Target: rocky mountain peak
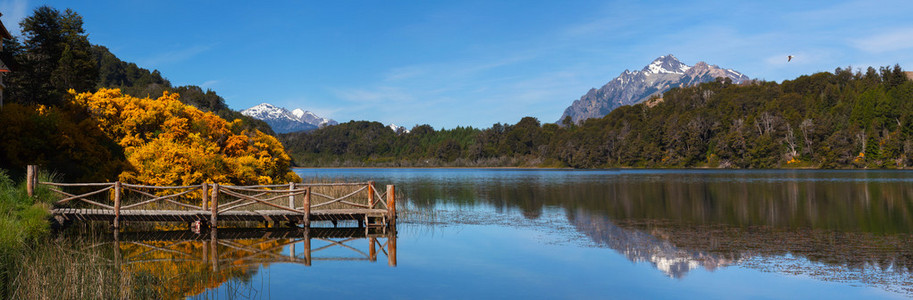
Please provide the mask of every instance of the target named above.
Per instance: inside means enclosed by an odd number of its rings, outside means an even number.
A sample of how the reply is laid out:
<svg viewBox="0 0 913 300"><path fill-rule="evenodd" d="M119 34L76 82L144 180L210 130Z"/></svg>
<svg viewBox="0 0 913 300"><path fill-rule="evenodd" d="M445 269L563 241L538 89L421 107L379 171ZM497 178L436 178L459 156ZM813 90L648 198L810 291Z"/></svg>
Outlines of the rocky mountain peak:
<svg viewBox="0 0 913 300"><path fill-rule="evenodd" d="M690 86L705 82L713 81L718 77L730 78L735 84L751 79L735 70L721 68L701 61L693 67L689 66L682 62L671 53L657 58L639 71L626 70L618 76L598 89L591 89L579 99L574 101L572 105L568 107L558 121L559 125L567 117L571 117L572 123L578 123L586 119L603 117L616 108L622 105L630 105L642 102L654 95L660 95L664 92L674 87Z"/></svg>
<svg viewBox="0 0 913 300"><path fill-rule="evenodd" d="M294 109L293 111L267 103L262 103L258 105L241 111L242 114L258 119L262 120L269 124L276 133L283 133L312 130L321 127L339 124L334 120L320 117L313 113L299 108Z"/></svg>
<svg viewBox="0 0 913 300"><path fill-rule="evenodd" d="M641 70L642 73L653 74L665 73L672 74L681 74L689 69L690 67L680 61L675 57L671 54L667 55L661 56L652 62Z"/></svg>

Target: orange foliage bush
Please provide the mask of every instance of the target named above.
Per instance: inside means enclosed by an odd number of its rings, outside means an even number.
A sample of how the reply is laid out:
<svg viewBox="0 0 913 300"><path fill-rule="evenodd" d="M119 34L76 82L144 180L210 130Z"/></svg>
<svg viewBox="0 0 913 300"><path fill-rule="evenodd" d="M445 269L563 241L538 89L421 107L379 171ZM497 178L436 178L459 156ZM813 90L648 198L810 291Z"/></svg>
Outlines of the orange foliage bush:
<svg viewBox="0 0 913 300"><path fill-rule="evenodd" d="M101 89L94 93L70 93L74 96L73 104L84 107L96 121L100 130L124 148L129 167L119 175L121 181L157 185L191 185L206 182L241 185L300 182L300 178L290 170L290 158L276 138L256 130L252 132L241 128L239 121L229 122L209 112L203 112L196 108L179 102L179 94L165 92L159 99L138 98L122 94L119 89Z"/></svg>

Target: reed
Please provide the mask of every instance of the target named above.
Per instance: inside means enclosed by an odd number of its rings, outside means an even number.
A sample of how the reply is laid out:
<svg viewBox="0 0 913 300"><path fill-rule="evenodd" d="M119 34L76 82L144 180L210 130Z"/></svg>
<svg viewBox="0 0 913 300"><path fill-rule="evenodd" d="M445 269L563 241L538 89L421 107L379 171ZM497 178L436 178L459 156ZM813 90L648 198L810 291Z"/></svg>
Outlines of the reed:
<svg viewBox="0 0 913 300"><path fill-rule="evenodd" d="M4 263L12 267L6 298L13 299L162 299L155 288L159 283L156 278L142 273L137 274L126 271L112 261L113 253L112 249L100 249L96 251L78 251L77 245L91 244L91 241L76 241L72 239L59 238L51 240L46 243L30 246L24 251L17 252L4 258Z"/></svg>

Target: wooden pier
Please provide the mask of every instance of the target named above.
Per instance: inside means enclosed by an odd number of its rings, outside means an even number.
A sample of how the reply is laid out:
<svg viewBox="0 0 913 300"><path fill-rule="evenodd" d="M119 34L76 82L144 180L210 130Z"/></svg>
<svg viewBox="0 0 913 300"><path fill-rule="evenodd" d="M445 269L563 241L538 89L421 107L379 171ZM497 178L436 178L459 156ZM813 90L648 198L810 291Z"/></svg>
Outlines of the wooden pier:
<svg viewBox="0 0 913 300"><path fill-rule="evenodd" d="M396 199L394 185L387 185L383 192L376 189L374 182L350 183L293 183L277 185L235 186L203 183L199 185L183 186L153 186L130 184L120 182L104 183L67 183L37 182L36 177L28 176L29 193L33 195L35 186L45 185L64 198L56 201L51 213L54 219L61 224L74 221L110 221L115 228L119 228L125 222L198 222L208 227L216 227L222 222L264 222L298 224L308 228L313 221L329 221L335 224L340 221L357 221L359 226L395 226L396 216Z"/></svg>

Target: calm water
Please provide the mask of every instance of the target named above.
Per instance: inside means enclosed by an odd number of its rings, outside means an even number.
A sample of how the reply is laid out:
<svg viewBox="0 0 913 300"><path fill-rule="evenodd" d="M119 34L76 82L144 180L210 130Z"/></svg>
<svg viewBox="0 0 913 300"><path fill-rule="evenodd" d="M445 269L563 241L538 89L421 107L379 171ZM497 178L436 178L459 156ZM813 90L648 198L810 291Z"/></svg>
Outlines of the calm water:
<svg viewBox="0 0 913 300"><path fill-rule="evenodd" d="M284 299L306 297L359 298L627 298L670 298L729 299L734 298L863 299L913 297L913 171L760 171L630 170L614 171L431 169L297 169L297 173L307 180L377 181L377 185L395 184L399 195L400 220L395 233L315 229L306 240L299 232L278 231L245 238L222 238L246 233L221 232L216 253L211 242L187 242L178 237L159 237L157 242L122 243L123 260L145 259L134 268L173 269L173 294L210 298ZM183 256L223 256L234 259L215 267Z"/></svg>

